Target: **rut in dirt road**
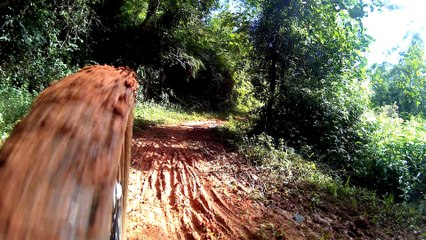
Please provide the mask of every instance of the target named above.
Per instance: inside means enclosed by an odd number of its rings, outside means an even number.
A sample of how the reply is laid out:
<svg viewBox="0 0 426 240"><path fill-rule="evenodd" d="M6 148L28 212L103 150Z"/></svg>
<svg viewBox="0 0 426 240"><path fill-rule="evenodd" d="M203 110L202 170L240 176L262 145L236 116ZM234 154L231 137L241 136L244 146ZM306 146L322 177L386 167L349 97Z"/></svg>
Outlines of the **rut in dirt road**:
<svg viewBox="0 0 426 240"><path fill-rule="evenodd" d="M127 232L130 239L253 239L259 238L259 227L265 214L265 210L243 197L233 193L233 189L224 185L220 177L213 172L205 171L210 167L209 162L217 159L229 157L220 143L215 141L210 129L205 126L192 127L184 126L174 127L155 127L143 132L135 134L133 146L132 168L130 174L128 224ZM235 187L241 189L239 185Z"/></svg>
<svg viewBox="0 0 426 240"><path fill-rule="evenodd" d="M197 162L205 159L201 149L192 142L188 142L188 138L200 142L202 136L206 135L206 129L193 130L162 128L156 128L152 135L145 139L141 148L142 155L134 158L134 166L143 172L142 187L140 193L145 201L152 207L158 207L162 209L153 219L149 219L146 228L147 233L141 235L151 236L154 234L161 237L188 239L195 238L204 238L208 235L239 236L246 238L250 238L251 233L238 218L238 214L232 211L226 200L221 198L209 185L202 176L197 166ZM163 224L160 220L166 220ZM156 226L159 222L161 226Z"/></svg>

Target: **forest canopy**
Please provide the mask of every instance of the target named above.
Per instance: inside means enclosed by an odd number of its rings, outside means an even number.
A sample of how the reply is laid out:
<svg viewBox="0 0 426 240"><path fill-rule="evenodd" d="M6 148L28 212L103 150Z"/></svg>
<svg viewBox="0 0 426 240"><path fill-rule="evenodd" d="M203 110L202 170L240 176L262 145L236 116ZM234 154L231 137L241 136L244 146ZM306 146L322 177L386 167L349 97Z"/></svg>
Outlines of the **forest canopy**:
<svg viewBox="0 0 426 240"><path fill-rule="evenodd" d="M278 146L282 143L312 161L324 163L338 171L339 177L350 183L371 189L383 195L391 195L400 200L425 200L426 172L426 67L423 38L413 32L409 47L401 52L398 64L383 63L370 66L364 55L373 39L366 34L361 20L369 13L387 7L384 1L334 0L205 0L103 0L52 1L42 0L7 0L0 3L0 131L3 139L28 109L34 96L48 86L53 81L89 64L105 64L131 67L137 74L141 87L138 98L142 101L166 101L191 109L232 112L250 119L250 128L245 137L250 138L268 135L272 145Z"/></svg>

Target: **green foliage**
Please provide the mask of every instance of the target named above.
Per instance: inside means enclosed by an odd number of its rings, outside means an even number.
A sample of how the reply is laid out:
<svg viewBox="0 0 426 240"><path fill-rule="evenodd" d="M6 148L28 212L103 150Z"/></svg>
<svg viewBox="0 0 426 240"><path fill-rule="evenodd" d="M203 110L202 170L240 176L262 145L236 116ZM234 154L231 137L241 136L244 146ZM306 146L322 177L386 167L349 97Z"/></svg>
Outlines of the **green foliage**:
<svg viewBox="0 0 426 240"><path fill-rule="evenodd" d="M382 193L393 194L399 199L423 199L426 195L425 191L426 186L426 121L421 118L415 118L413 117L409 120L404 120L398 117L395 105L382 107L379 113L375 113L371 111L364 114L358 128L359 133L363 140L362 142L358 142L360 151L358 151L357 160L352 163L353 173L357 180Z"/></svg>
<svg viewBox="0 0 426 240"><path fill-rule="evenodd" d="M193 20L188 24L187 28L182 28L176 31L177 39L183 43L183 47L188 54L202 63L202 67L185 82L180 81L177 79L172 79L180 88L187 100L191 97L196 100L195 105L200 105L209 106L214 109L228 109L233 106L237 99L241 99L239 94L243 92L242 85L247 86L248 79L244 77L246 73L248 61L243 57L247 57L250 47L247 33L240 30L248 23L245 15L237 13L232 13L228 8L223 8L210 15L207 19ZM244 93L244 97L250 95L250 89ZM187 72L192 73L194 68L190 68ZM252 97L250 103L256 102ZM176 93L178 88L174 87Z"/></svg>
<svg viewBox="0 0 426 240"><path fill-rule="evenodd" d="M92 23L95 18L90 5L97 1L91 0L79 0L72 2L45 1L41 0L33 1L11 1L7 0L0 3L0 27L0 60L1 81L0 86L0 134L3 139L15 124L28 110L35 94L39 92L49 85L52 80L58 79L74 71L77 65L82 64L84 57L89 50L86 42Z"/></svg>
<svg viewBox="0 0 426 240"><path fill-rule="evenodd" d="M361 10L355 17L348 9L364 9L362 3L339 1L303 1L293 0L291 1L270 1L263 3L259 19L255 23L252 33L252 40L256 50L256 54L264 60L260 62L260 69L264 70L268 76L271 85L273 81L282 82L296 82L300 84L306 84L311 88L321 88L332 83L341 81L339 75L350 75L351 79L362 76L362 68L354 69L353 67L363 62L361 52L367 47L370 40L368 36L363 33L362 25L360 21L363 15ZM274 73L276 77L271 78ZM275 68L274 72L271 67Z"/></svg>
<svg viewBox="0 0 426 240"><path fill-rule="evenodd" d="M426 116L426 60L424 50L424 43L419 33L412 36L411 42L408 48L405 52L401 52L399 63L392 65L388 63L377 64L372 66L371 70L371 79L375 93L373 101L377 106L390 105L395 103L398 107L399 111L405 119L409 119L410 115L419 115Z"/></svg>
<svg viewBox="0 0 426 240"><path fill-rule="evenodd" d="M351 146L345 146L346 142L350 145L351 140L344 137L353 135L352 127L368 104L368 93L363 93L359 91L364 84L362 79L365 75L364 67L365 62L360 53L368 46L369 38L363 34L363 29L360 20L362 15L351 13L348 9L363 9L363 4L354 2L338 1L303 2L304 1L269 1L261 4L261 12L252 32L252 40L255 47L255 53L257 77L254 82L258 98L266 102L261 114L256 131L265 131L277 138L282 138L290 142L292 146L301 146L306 145L313 146L328 158L333 154L340 155L331 158L349 158L351 153Z"/></svg>
<svg viewBox="0 0 426 240"><path fill-rule="evenodd" d="M260 100L255 97L255 89L251 81L251 78L249 73L249 69L242 69L235 72L233 77L235 82L234 89L235 107L235 111L242 113L248 113L253 112L263 106L263 104Z"/></svg>
<svg viewBox="0 0 426 240"><path fill-rule="evenodd" d="M24 116L28 111L33 99L33 95L29 93L26 89L13 87L4 84L0 84L0 143L4 141L14 126L16 122Z"/></svg>
<svg viewBox="0 0 426 240"><path fill-rule="evenodd" d="M255 57L253 85L259 99L265 103L259 114L260 118L251 134L268 133L274 146L280 146L279 139L284 139L285 143L295 149L304 156L320 162L327 163L352 182L375 189L381 193L393 194L399 199L421 199L423 195L425 169L424 164L424 126L417 120L398 124L384 121L376 121L377 129L366 123L363 114L370 106L371 91L366 76L366 61L361 55L368 45L370 40L364 33L361 20L365 13L363 9L368 6L361 2L351 1L260 1L258 6L260 10L259 16L255 22L251 34ZM406 95L403 109L408 109L410 104L418 108L423 100L424 92L423 74L421 72L423 61L422 46L417 39L405 54L400 63L401 69L397 75L401 80L397 85ZM384 90L375 96L382 96Z"/></svg>
<svg viewBox="0 0 426 240"><path fill-rule="evenodd" d="M234 84L233 87L232 99L235 111L242 113L247 113L256 109L263 105L255 96L255 89L252 83L253 75L251 69L253 63L250 58L253 53L253 48L249 38L248 30L252 20L253 14L249 8L245 8L242 4L239 9L235 9L236 3L235 1L233 9L229 5L225 5L210 17L208 30L210 36L204 44L218 53L224 63L231 71Z"/></svg>
<svg viewBox="0 0 426 240"><path fill-rule="evenodd" d="M137 26L143 23L144 19L146 19L149 2L148 0L126 0L128 1L124 1L123 5L121 7L120 17L121 21L125 28L126 27Z"/></svg>
<svg viewBox="0 0 426 240"><path fill-rule="evenodd" d="M373 191L350 184L351 177L342 181L335 172L324 164L308 161L285 144L283 140L277 142L273 137L263 134L249 138L244 136L248 126L245 122L231 120L220 132L235 133L227 135L220 135L226 140L230 140L238 146L238 150L244 157L257 166L263 173L262 180L264 189L255 193L254 197L264 199L278 193L291 198L291 192L296 191L293 196L303 195L310 198L309 205L313 210L324 208L324 203L336 206L344 206L350 208L371 219L375 222L385 222L389 221L408 224L414 226L421 226L424 213L425 198L412 203L395 204L394 195L389 194L383 198L377 193L377 189L373 186ZM392 119L382 112L378 118L385 118L378 121L386 121ZM366 121L373 122L371 116L363 115L364 125ZM381 132L375 135L378 139L387 133ZM367 185L374 183L374 179L369 177ZM417 190L425 190L424 185ZM389 133L395 131L388 129ZM353 164L353 168L358 167Z"/></svg>
<svg viewBox="0 0 426 240"><path fill-rule="evenodd" d="M342 110L338 103L325 101L317 96L311 95L307 92L300 91L295 93L291 92L285 99L285 107L277 111L273 111L271 115L274 120L280 121L280 125L270 129L271 134L276 139L283 137L290 146L295 146L303 156L331 164L332 168L339 169L343 175L350 176L351 182L377 191L382 194L394 194L398 200L405 199L415 200L424 198L426 164L426 135L425 120L419 117L404 121L398 117L397 113L389 107L383 108L382 112L375 114L370 110L360 116L363 110L356 107L357 98L353 98L354 104L348 105L354 108L347 112Z"/></svg>
<svg viewBox="0 0 426 240"><path fill-rule="evenodd" d="M329 173L332 171L326 170L325 165L318 165L306 160L292 149L285 145L282 139L278 145L276 145L274 138L265 134L262 134L251 138L243 138L239 145L239 151L244 157L269 173L270 180L277 179L287 185L298 185L300 186L306 184L312 185L319 189L323 190L335 197L344 195L346 197L354 196L358 193L362 192L364 190L355 188L342 183L339 179L334 179Z"/></svg>
<svg viewBox="0 0 426 240"><path fill-rule="evenodd" d="M408 48L405 52L401 52L399 63L393 65L386 63L373 65L370 71L372 86L374 91L373 102L376 106L381 108L378 113L366 112L360 128L360 133L365 140L363 150L358 157L360 159L356 174L364 181L368 181L376 188L389 193L395 194L398 199L424 199L426 184L425 178L426 170L426 136L425 121L422 117L426 112L426 64L424 52L424 43L419 34L413 34Z"/></svg>
<svg viewBox="0 0 426 240"><path fill-rule="evenodd" d="M122 48L106 57L106 62L114 62L118 60L122 63L127 64L137 69L142 77L141 82L145 88L143 92L145 99L152 99L158 101L162 94L167 93L171 102L195 108L208 108L218 110L226 109L232 107L233 72L232 65L228 60L232 54L225 52L229 48L221 38L228 29L221 31L222 24L213 23L210 12L216 5L216 1L195 1L191 0L179 1L163 1L151 0L149 1L125 1L121 8L123 11L120 18L123 23L110 26L117 30L113 35L113 39L109 42L102 40L103 44L99 45L99 52L106 48ZM122 35L128 35L128 38L123 38ZM122 29L123 24L128 29Z"/></svg>
<svg viewBox="0 0 426 240"><path fill-rule="evenodd" d="M249 138L245 137L239 142L239 152L248 160L265 170L266 170L272 174L274 178L279 178L284 181L285 184L300 184L308 182L324 186L335 181L331 177L321 172L318 168L316 164L305 160L291 148L287 147L282 139L277 146L273 137L264 134L263 134Z"/></svg>
<svg viewBox="0 0 426 240"><path fill-rule="evenodd" d="M89 5L95 1L83 0L79 0L74 3L66 2L54 2L38 0L39 1L7 1L0 4L0 12L4 13L0 18L0 42L2 50L0 52L0 66L8 77L11 84L20 87L25 86L32 92L38 92L47 86L51 81L71 72L70 68L80 61L87 49L85 43L87 37L93 20L93 15Z"/></svg>

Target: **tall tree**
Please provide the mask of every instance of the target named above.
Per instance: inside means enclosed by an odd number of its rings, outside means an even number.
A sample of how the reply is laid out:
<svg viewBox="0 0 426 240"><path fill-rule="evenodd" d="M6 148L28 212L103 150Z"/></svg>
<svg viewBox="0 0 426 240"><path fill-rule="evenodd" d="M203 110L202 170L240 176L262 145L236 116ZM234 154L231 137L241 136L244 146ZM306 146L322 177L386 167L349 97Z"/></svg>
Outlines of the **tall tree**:
<svg viewBox="0 0 426 240"><path fill-rule="evenodd" d="M426 116L426 62L424 48L424 42L419 33L416 33L412 35L410 43L406 51L400 52L400 59L398 63L394 65L387 63L372 66L371 72L373 87L375 94L372 101L379 106L395 104L398 106L399 110L403 117L407 117L410 115L421 115Z"/></svg>
<svg viewBox="0 0 426 240"><path fill-rule="evenodd" d="M338 0L323 0L319 1L309 0L270 0L268 1L259 1L259 14L252 27L251 36L255 54L254 73L258 76L255 80L259 96L266 102L254 132L265 131L277 138L284 138L290 145L298 147L307 146L314 149L323 157L331 161L351 161L355 149L354 144L357 136L354 130L354 126L363 111L367 106L370 97L363 91L366 61L361 52L366 50L371 38L365 34L361 20L366 14L363 9L369 6L360 1Z"/></svg>
<svg viewBox="0 0 426 240"><path fill-rule="evenodd" d="M363 8L367 6L361 2L347 1L308 1L294 0L288 1L273 0L269 1L260 1L260 14L253 26L252 41L255 47L257 60L259 64L258 69L262 70L266 77L266 82L269 90L266 94L267 100L264 117L265 125L279 96L286 96L292 87L307 88L314 90L330 88L334 85L345 84L348 78L359 78L363 74L362 69L353 67L364 63L360 52L365 50L369 42L369 37L364 34L361 20L364 15Z"/></svg>

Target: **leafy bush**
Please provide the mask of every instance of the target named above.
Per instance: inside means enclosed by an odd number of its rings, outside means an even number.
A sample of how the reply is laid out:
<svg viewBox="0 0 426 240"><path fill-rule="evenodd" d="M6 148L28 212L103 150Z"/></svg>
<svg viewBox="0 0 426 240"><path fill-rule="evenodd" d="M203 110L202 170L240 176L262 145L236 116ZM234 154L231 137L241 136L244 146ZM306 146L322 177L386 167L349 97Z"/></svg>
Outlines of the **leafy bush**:
<svg viewBox="0 0 426 240"><path fill-rule="evenodd" d="M291 148L285 145L284 141L280 140L278 145L276 146L274 138L264 133L259 135L248 138L249 137L244 137L238 145L239 147L238 151L248 160L263 169L267 170L271 173L284 180L286 184L291 183L314 182L328 182L333 180L330 177L325 175L318 170L316 164L305 160Z"/></svg>
<svg viewBox="0 0 426 240"><path fill-rule="evenodd" d="M26 87L31 92L39 92L49 85L51 81L59 78L71 73L74 69L76 65L81 64L85 55L89 52L88 45L85 41L86 40L95 15L91 11L90 4L95 1L85 0L77 0L75 6L69 2L30 1L16 1L12 4L7 1L4 3L0 3L0 10L3 14L0 17L0 43L2 47L0 54L0 68L5 72L8 77L8 81L14 86L21 87Z"/></svg>
<svg viewBox="0 0 426 240"><path fill-rule="evenodd" d="M293 89L280 98L272 109L266 131L271 136L275 147L280 144L278 139L284 139L289 146L293 147L304 157L323 163L327 163L333 168L339 171L341 176L355 184L363 186L376 191L381 194L394 195L396 200L414 200L424 198L426 186L426 131L425 120L419 117L404 121L392 107L384 107L379 112L365 111L366 104L356 100L361 99L354 94L351 102L351 96L341 96L336 90L336 96L330 97L304 89ZM258 123L257 128L262 125Z"/></svg>
<svg viewBox="0 0 426 240"><path fill-rule="evenodd" d="M233 76L235 83L233 91L234 91L235 105L235 111L243 114L252 112L259 108L263 105L261 101L255 98L254 86L251 82L251 77L247 70L243 69L238 71L233 74Z"/></svg>
<svg viewBox="0 0 426 240"><path fill-rule="evenodd" d="M306 157L315 154L316 159L322 161L326 162L337 168L352 161L356 151L355 142L360 141L355 128L357 122L362 111L362 106L349 103L346 106L340 102L348 100L341 96L335 98L326 96L321 92L315 92L308 89L303 89L291 88L287 94L279 98L269 114L269 120L265 123L257 123L256 129L260 129L264 131L275 139L284 139L289 146L293 147Z"/></svg>
<svg viewBox="0 0 426 240"><path fill-rule="evenodd" d="M419 117L413 117L409 120L404 120L398 117L396 110L396 106L384 106L377 112L369 111L364 114L358 128L359 135L364 139L363 143L359 142L357 143L360 150L356 156L357 160L353 165L353 174L357 177L357 181L361 181L380 192L383 193L395 194L397 198L412 199L421 199L425 197L426 181L426 120Z"/></svg>
<svg viewBox="0 0 426 240"><path fill-rule="evenodd" d="M26 90L22 88L15 88L10 86L4 85L0 85L0 142L2 142L8 135L17 121L24 115L26 114L31 104L33 99L33 95Z"/></svg>

